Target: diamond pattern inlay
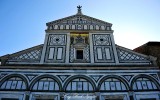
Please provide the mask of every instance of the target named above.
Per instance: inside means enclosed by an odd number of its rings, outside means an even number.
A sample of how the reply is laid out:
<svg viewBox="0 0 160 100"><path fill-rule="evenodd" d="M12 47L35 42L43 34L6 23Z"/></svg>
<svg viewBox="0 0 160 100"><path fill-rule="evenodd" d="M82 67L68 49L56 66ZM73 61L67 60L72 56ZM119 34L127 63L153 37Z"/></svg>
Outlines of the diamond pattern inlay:
<svg viewBox="0 0 160 100"><path fill-rule="evenodd" d="M40 61L41 52L42 52L43 45L39 45L39 46L34 47L21 51L14 54L10 55L9 61L31 61L35 62L36 61Z"/></svg>
<svg viewBox="0 0 160 100"><path fill-rule="evenodd" d="M36 50L29 52L18 56L11 58L14 59L20 60L21 59L22 60L27 59L28 60L32 59L36 60L40 58L40 56L41 50Z"/></svg>
<svg viewBox="0 0 160 100"><path fill-rule="evenodd" d="M150 63L149 59L148 61L146 57L137 53L135 53L131 51L124 49L121 48L123 47L117 47L117 51L120 62L127 61L127 62L130 61L143 62Z"/></svg>

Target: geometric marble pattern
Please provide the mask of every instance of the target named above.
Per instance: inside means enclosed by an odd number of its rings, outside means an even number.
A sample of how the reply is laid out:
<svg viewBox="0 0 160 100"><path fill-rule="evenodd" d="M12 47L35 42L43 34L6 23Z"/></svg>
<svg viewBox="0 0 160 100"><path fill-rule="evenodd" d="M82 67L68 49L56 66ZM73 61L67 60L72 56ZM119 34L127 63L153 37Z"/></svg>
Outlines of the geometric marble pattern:
<svg viewBox="0 0 160 100"><path fill-rule="evenodd" d="M12 58L12 59L21 60L28 59L26 60L31 60L31 59L35 60L39 59L40 56L39 55L41 51L42 50L33 50L35 51L27 52L18 56Z"/></svg>
<svg viewBox="0 0 160 100"><path fill-rule="evenodd" d="M139 54L135 53L130 50L122 49L122 47L118 47L117 45L117 51L120 62L125 62L126 61L127 62L132 61L139 62L143 62L150 63L148 59L147 61L147 58Z"/></svg>
<svg viewBox="0 0 160 100"><path fill-rule="evenodd" d="M96 45L106 45L104 46L108 45L111 45L110 40L110 35L93 35L93 40L94 38L93 44Z"/></svg>
<svg viewBox="0 0 160 100"><path fill-rule="evenodd" d="M129 82L130 82L131 78L135 75L121 75Z"/></svg>
<svg viewBox="0 0 160 100"><path fill-rule="evenodd" d="M43 46L44 45L41 45L37 46L24 50L11 55L10 56L9 61L28 61L33 62L40 61L41 54Z"/></svg>
<svg viewBox="0 0 160 100"><path fill-rule="evenodd" d="M51 35L50 34L49 39L48 45L65 45L66 43L66 35Z"/></svg>
<svg viewBox="0 0 160 100"><path fill-rule="evenodd" d="M150 74L151 76L158 80L158 78L157 74Z"/></svg>
<svg viewBox="0 0 160 100"><path fill-rule="evenodd" d="M57 75L61 80L63 82L71 75Z"/></svg>
<svg viewBox="0 0 160 100"><path fill-rule="evenodd" d="M0 74L0 79L1 79L8 74L2 74L4 73Z"/></svg>
<svg viewBox="0 0 160 100"><path fill-rule="evenodd" d="M29 80L30 81L38 75L30 75L26 74L26 76Z"/></svg>
<svg viewBox="0 0 160 100"><path fill-rule="evenodd" d="M97 83L98 81L98 80L104 75L90 75L90 77L96 81Z"/></svg>

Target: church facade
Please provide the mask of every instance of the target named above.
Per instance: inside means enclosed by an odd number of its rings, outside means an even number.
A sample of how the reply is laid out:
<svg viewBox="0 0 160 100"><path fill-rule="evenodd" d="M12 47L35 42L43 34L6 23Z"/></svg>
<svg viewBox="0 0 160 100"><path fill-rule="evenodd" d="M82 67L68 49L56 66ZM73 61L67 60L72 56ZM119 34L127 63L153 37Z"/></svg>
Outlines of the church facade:
<svg viewBox="0 0 160 100"><path fill-rule="evenodd" d="M156 63L156 58L138 53L126 48L120 46L115 44L113 35L112 24L89 16L82 14L81 10L81 6L78 6L77 14L67 17L50 22L46 24L47 26L44 44L38 45L12 54L6 55L0 57L1 62L0 71L0 100L159 100L160 98L160 76L159 78L160 71Z"/></svg>

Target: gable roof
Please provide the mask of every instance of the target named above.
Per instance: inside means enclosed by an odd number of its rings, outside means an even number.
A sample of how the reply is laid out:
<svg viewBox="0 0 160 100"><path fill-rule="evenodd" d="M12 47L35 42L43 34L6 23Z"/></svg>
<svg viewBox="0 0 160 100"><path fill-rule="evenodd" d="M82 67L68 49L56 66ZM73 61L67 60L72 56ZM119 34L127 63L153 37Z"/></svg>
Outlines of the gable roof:
<svg viewBox="0 0 160 100"><path fill-rule="evenodd" d="M46 23L47 27L47 30L45 31L54 30L95 30L93 31L97 30L100 31L98 30L103 31L113 31L111 30L112 24L98 19L85 15L81 14L76 14L74 15L60 19Z"/></svg>

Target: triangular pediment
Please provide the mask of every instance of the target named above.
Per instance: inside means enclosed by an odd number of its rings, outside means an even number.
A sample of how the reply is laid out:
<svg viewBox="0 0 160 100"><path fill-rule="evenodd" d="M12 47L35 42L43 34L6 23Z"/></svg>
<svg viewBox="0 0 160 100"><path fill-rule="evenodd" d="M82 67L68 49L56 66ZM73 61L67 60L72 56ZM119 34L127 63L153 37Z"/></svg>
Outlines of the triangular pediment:
<svg viewBox="0 0 160 100"><path fill-rule="evenodd" d="M92 30L107 31L111 31L111 28L112 24L98 19L91 17L90 17L86 15L80 15L76 14L76 15L71 16L57 20L50 22L47 23L48 28L46 29L49 30Z"/></svg>

